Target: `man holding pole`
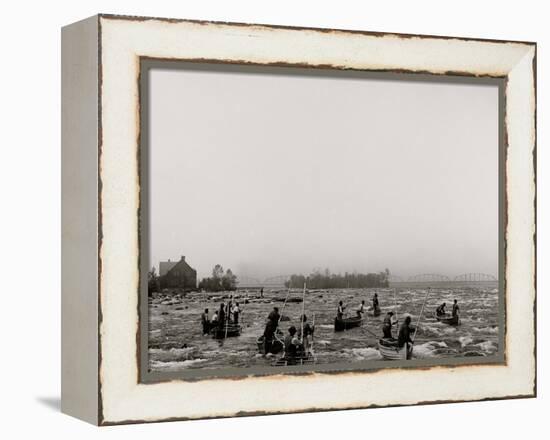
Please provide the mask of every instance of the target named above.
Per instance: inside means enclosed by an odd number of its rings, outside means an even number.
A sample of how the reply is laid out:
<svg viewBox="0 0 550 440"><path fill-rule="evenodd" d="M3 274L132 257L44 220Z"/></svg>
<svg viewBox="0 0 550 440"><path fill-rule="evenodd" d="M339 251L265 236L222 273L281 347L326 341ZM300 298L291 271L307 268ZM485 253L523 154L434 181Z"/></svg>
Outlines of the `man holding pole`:
<svg viewBox="0 0 550 440"><path fill-rule="evenodd" d="M306 355L310 352L311 344L310 339L313 335L314 329L314 327L310 325L307 321L307 316L304 314L302 317L303 328L302 337L303 341L302 341L304 352L305 356Z"/></svg>
<svg viewBox="0 0 550 440"><path fill-rule="evenodd" d="M209 312L208 308L206 308L201 316L201 320L202 326L203 335L205 335L209 333L211 324L209 318Z"/></svg>
<svg viewBox="0 0 550 440"><path fill-rule="evenodd" d="M459 307L456 299L454 299L454 302L452 308L452 317L454 317L458 315Z"/></svg>
<svg viewBox="0 0 550 440"><path fill-rule="evenodd" d="M411 334L413 330L412 330L410 326L411 320L411 316L407 315L399 331L398 338L398 347L401 348L406 345L407 351L407 355L410 350L409 344L413 344L413 339L411 339Z"/></svg>
<svg viewBox="0 0 550 440"><path fill-rule="evenodd" d="M268 317L264 332L264 348L265 354L271 353L271 349L273 342L274 337L278 326L280 318L279 311L278 307L274 307L273 311L268 315Z"/></svg>

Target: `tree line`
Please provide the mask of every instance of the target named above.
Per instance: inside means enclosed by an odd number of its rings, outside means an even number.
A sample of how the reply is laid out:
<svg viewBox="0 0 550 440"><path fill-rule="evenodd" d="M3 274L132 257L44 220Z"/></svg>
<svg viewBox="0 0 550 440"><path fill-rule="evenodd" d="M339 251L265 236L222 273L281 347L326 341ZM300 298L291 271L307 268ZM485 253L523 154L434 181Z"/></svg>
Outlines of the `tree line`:
<svg viewBox="0 0 550 440"><path fill-rule="evenodd" d="M237 276L228 268L225 272L223 268L220 264L216 264L213 269L211 277L204 278L200 281L198 286L199 290L203 290L212 292L225 291L233 291L237 289Z"/></svg>
<svg viewBox="0 0 550 440"><path fill-rule="evenodd" d="M293 274L285 284L286 287L302 287L305 282L309 289L351 288L389 287L389 279L390 273L389 269L375 273L350 273L346 272L343 274L331 274L328 268L323 272L317 270L308 275L298 274Z"/></svg>

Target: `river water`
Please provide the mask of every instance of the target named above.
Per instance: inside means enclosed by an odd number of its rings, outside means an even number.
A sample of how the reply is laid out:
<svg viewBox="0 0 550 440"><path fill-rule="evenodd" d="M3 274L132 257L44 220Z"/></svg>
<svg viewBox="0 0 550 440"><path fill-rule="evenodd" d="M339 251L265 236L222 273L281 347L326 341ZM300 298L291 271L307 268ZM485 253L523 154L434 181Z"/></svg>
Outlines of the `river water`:
<svg viewBox="0 0 550 440"><path fill-rule="evenodd" d="M426 303L415 342L413 358L451 358L469 356L488 356L498 352L499 329L498 324L498 292L495 286L480 288L466 288L430 289L397 289L396 293L391 289L335 289L320 291L308 291L305 297L305 312L311 324L315 319L315 332L313 344L317 364L323 364L373 360L383 361L377 348L377 342L382 333L382 321L386 311L393 310L399 318L405 313L411 314L415 325L426 297ZM259 355L255 339L263 333L267 315L277 305L281 311L287 291L264 291L264 298L259 298L258 292L238 292L235 296L242 312L240 319L243 328L241 336L219 341L207 335L203 337L200 317L204 308L208 308L211 316L221 302L227 302L230 293L209 294L205 293L172 294L158 294L149 300L149 371L177 371L185 369L206 369L232 367L270 366L275 359ZM363 299L368 307L376 290L383 314L376 318L367 313L366 320L361 327L335 333L333 325L338 302L343 301L350 315L354 315ZM440 323L433 317L436 306L445 301L450 312L453 299L457 299L460 307L461 324L455 327ZM300 327L302 303L286 303L283 314L289 317L290 321L281 322L280 328L286 333L291 324ZM301 298L303 293L299 290L292 290L288 298ZM394 336L398 333L395 327Z"/></svg>

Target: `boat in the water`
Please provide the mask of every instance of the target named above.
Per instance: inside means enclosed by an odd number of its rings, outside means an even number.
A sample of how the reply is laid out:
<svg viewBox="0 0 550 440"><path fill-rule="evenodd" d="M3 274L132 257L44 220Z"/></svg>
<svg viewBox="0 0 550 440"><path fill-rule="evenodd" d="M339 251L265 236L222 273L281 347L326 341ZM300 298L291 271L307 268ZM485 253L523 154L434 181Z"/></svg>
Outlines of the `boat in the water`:
<svg viewBox="0 0 550 440"><path fill-rule="evenodd" d="M408 360L412 358L414 343L427 299L430 293L429 289L423 302L418 319L415 326L409 325L409 334L412 335L411 343L406 343L399 348L398 339L392 337L388 338L384 337L379 339L378 344L379 351L382 357L387 360ZM411 319L410 315L405 317L405 322L410 321Z"/></svg>
<svg viewBox="0 0 550 440"><path fill-rule="evenodd" d="M242 328L239 324L227 323L223 326L218 327L210 329L210 332L215 339L223 339L227 337L233 337L240 336Z"/></svg>
<svg viewBox="0 0 550 440"><path fill-rule="evenodd" d="M292 356L287 356L285 355L281 357L273 362L272 366L287 366L306 365L310 365L316 362L315 356L311 352L302 355Z"/></svg>
<svg viewBox="0 0 550 440"><path fill-rule="evenodd" d="M343 318L341 319L335 318L334 325L334 331L342 331L361 326L363 322L363 316L354 316L356 317Z"/></svg>
<svg viewBox="0 0 550 440"><path fill-rule="evenodd" d="M289 352L286 352L284 337L283 333L277 328L274 340L275 349L282 351L282 355L272 362L272 366L293 366L314 364L316 361L313 350L313 329L309 332L311 339L307 344L304 336L305 326L304 326L306 319L302 319L305 318L305 301L306 285L304 282L301 301L291 301L297 298L289 298L290 292L290 287L281 312L281 318L283 315L284 307L287 302L301 302L302 306L300 340L297 345L291 340L289 348ZM259 350L263 342L261 336L257 341ZM294 333L289 333L293 339L297 331L294 327ZM315 327L315 314L313 314L313 328ZM265 345L263 348L265 354ZM290 349L293 346L293 350ZM273 349L270 351L273 353Z"/></svg>
<svg viewBox="0 0 550 440"><path fill-rule="evenodd" d="M257 338L257 346L260 353L265 354L271 353L272 354L277 354L284 350L284 346L283 337L283 332L277 329L275 337L272 342L268 350L266 350L265 338L263 334Z"/></svg>
<svg viewBox="0 0 550 440"><path fill-rule="evenodd" d="M393 338L380 338L378 344L379 352L384 359L389 360L404 360L411 359L413 351L413 344L406 344L399 348L397 339Z"/></svg>
<svg viewBox="0 0 550 440"><path fill-rule="evenodd" d="M380 307L375 307L377 308L373 308L370 310L370 314L375 317L376 317L380 316L381 312L381 311Z"/></svg>
<svg viewBox="0 0 550 440"><path fill-rule="evenodd" d="M460 321L458 315L453 316L447 313L443 315L437 315L436 313L435 317L438 321L449 325L459 325Z"/></svg>
<svg viewBox="0 0 550 440"><path fill-rule="evenodd" d="M302 303L303 301L303 299L298 297L290 298L286 297L288 298L275 298L274 301L289 303Z"/></svg>

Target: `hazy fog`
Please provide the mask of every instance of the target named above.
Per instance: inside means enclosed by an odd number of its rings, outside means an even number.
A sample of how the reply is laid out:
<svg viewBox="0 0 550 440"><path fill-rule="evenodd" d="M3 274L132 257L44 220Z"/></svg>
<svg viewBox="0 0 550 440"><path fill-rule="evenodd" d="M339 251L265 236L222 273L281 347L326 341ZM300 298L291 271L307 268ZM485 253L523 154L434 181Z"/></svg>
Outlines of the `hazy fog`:
<svg viewBox="0 0 550 440"><path fill-rule="evenodd" d="M259 278L292 273L308 273L314 268L329 268L332 272L389 270L403 276L429 272L452 276L467 272L498 274L498 87L434 83L234 73L227 74L177 70L155 70L151 72L150 95L150 262L158 267L159 260L178 259L183 254L201 277L207 275L216 262L241 274Z"/></svg>

